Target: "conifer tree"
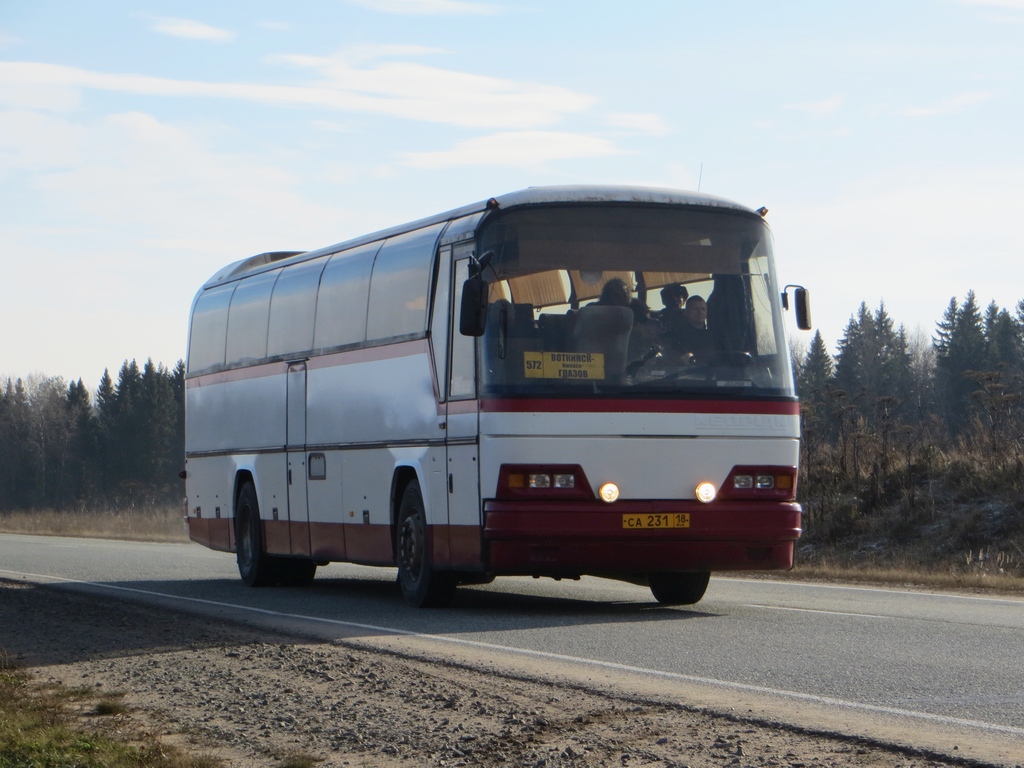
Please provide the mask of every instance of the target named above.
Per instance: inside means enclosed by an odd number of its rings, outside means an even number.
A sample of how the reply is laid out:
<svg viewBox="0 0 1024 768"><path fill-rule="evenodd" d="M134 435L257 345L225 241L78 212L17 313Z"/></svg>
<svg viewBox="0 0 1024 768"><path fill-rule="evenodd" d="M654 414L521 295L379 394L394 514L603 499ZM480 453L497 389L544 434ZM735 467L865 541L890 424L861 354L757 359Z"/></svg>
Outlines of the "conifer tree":
<svg viewBox="0 0 1024 768"><path fill-rule="evenodd" d="M95 455L96 441L95 419L92 408L90 395L81 378L69 385L66 397L69 418L75 423L62 492L61 506L80 503L92 496L95 490L94 480L92 474L94 465L91 459Z"/></svg>
<svg viewBox="0 0 1024 768"><path fill-rule="evenodd" d="M93 476L102 495L107 498L113 492L116 481L115 463L116 459L116 432L114 424L116 412L116 394L109 369L105 369L100 381L96 394L94 429L95 451L91 463Z"/></svg>
<svg viewBox="0 0 1024 768"><path fill-rule="evenodd" d="M873 315L865 303L861 304L856 318L851 318L839 346L834 379L836 387L847 393L851 401L857 403L862 417L869 423L877 422L876 407L881 402L898 405L906 396L909 383L909 370L910 358L906 333L903 327L896 329L882 302Z"/></svg>
<svg viewBox="0 0 1024 768"><path fill-rule="evenodd" d="M956 434L967 421L971 393L977 389L977 383L971 380L970 375L986 370L988 353L982 316L973 290L968 292L963 304L957 309L951 323L949 321L949 308L943 318L936 341L936 382L941 414L946 420L952 432ZM950 308L955 304L951 301Z"/></svg>
<svg viewBox="0 0 1024 768"><path fill-rule="evenodd" d="M5 498L3 503L6 508L27 508L31 506L34 487L33 483L34 467L31 456L30 437L31 421L28 394L22 378L12 380L8 378L5 385L3 407L0 411L0 428L3 434L2 451L2 473Z"/></svg>
<svg viewBox="0 0 1024 768"><path fill-rule="evenodd" d="M809 349L797 373L799 390L802 397L815 398L823 393L826 385L830 382L834 374L834 365L833 360L827 349L820 330L816 330Z"/></svg>

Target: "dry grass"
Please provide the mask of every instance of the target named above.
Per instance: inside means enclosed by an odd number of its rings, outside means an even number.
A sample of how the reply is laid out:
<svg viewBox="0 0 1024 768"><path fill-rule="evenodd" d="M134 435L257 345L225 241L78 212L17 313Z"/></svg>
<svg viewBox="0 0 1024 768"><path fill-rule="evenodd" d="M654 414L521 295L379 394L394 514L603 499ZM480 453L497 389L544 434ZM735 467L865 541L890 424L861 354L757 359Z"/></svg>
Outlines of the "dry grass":
<svg viewBox="0 0 1024 768"><path fill-rule="evenodd" d="M1010 574L965 571L961 572L948 569L933 570L916 563L896 564L840 564L827 562L797 563L792 571L765 573L761 577L825 582L872 585L995 594L1024 595L1024 578Z"/></svg>
<svg viewBox="0 0 1024 768"><path fill-rule="evenodd" d="M105 538L140 541L173 542L188 542L188 536L182 508L177 505L157 508L143 509L92 511L20 511L0 513L0 533L10 533L95 538Z"/></svg>

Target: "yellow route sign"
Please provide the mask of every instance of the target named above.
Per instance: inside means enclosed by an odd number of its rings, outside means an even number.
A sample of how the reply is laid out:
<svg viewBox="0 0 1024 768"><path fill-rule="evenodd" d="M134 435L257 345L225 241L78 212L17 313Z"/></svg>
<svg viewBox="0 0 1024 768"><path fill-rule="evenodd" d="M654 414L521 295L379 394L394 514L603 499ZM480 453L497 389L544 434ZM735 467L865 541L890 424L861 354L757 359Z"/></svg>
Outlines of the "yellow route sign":
<svg viewBox="0 0 1024 768"><path fill-rule="evenodd" d="M582 352L544 352L526 351L524 355L524 375L528 378L537 378L571 380L601 380L605 379L604 355L600 353Z"/></svg>

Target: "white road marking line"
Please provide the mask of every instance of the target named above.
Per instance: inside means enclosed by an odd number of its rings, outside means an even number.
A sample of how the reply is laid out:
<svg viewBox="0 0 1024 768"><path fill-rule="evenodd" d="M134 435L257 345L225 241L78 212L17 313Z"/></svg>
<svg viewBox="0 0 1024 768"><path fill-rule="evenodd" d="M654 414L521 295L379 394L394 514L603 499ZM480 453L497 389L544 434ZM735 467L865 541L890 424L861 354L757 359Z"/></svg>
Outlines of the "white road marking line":
<svg viewBox="0 0 1024 768"><path fill-rule="evenodd" d="M819 609L811 609L780 606L775 606L763 604L745 604L744 607L771 610L812 613L863 618L892 619L897 617L864 613L842 612Z"/></svg>
<svg viewBox="0 0 1024 768"><path fill-rule="evenodd" d="M796 586L827 590L878 592L886 594L919 597L946 598L961 600L1006 603L1020 605L1024 600L1011 598L999 598L957 594L953 593L901 590L882 587L824 584L813 582L794 580L746 579L722 576L720 580L725 581L749 584L769 584L775 586Z"/></svg>
<svg viewBox="0 0 1024 768"><path fill-rule="evenodd" d="M279 618L292 619L372 631L488 650L500 651L516 655L548 659L623 672L636 673L653 677L711 686L731 690L769 695L852 710L910 718L939 724L957 726L1024 737L1024 728L1009 726L878 705L866 704L817 695L670 672L654 670L617 663L520 648L380 626L277 611L198 598L187 597L153 591L78 580L55 576L19 572L0 569L0 573L30 578L144 595L178 601L243 611Z"/></svg>

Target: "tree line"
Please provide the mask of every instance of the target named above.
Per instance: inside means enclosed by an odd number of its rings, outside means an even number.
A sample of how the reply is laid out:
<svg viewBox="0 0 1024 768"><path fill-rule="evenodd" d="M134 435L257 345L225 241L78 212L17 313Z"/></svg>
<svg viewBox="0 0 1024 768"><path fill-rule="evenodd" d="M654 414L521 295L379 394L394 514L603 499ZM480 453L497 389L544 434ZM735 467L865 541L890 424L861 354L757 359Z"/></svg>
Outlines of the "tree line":
<svg viewBox="0 0 1024 768"><path fill-rule="evenodd" d="M897 327L882 303L873 312L863 303L849 321L833 355L829 353L819 331L806 351L795 354L795 369L801 400L802 432L801 493L809 529L818 524L849 530L852 516L871 514L884 507L898 507L906 520L913 520L921 510L931 510L933 520L937 503L948 506L962 500L1020 496L1024 475L1024 299L1011 311L992 302L982 311L973 290L961 302L952 297L931 338L910 337L903 325Z"/></svg>
<svg viewBox="0 0 1024 768"><path fill-rule="evenodd" d="M69 384L61 377L30 376L25 379L6 379L0 392L0 510L101 508L126 509L178 501L184 496L184 486L177 473L184 468L184 363L180 360L172 370L148 360L141 370L135 360L124 362L115 383L106 369L93 396L80 379Z"/></svg>

